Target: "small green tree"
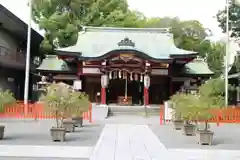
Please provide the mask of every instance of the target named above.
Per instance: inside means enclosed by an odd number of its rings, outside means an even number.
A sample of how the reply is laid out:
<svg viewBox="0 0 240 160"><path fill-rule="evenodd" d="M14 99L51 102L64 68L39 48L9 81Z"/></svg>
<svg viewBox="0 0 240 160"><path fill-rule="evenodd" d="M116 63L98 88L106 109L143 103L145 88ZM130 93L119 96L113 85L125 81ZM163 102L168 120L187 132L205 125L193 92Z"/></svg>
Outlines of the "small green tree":
<svg viewBox="0 0 240 160"><path fill-rule="evenodd" d="M86 94L79 92L73 90L70 86L63 83L58 83L56 84L52 84L47 87L47 91L46 94L41 97L41 101L45 104L46 109L51 111L54 115L56 119L56 126L57 128L61 128L63 123L64 118L68 117L72 117L76 115L82 115L83 112L88 110L90 103Z"/></svg>
<svg viewBox="0 0 240 160"><path fill-rule="evenodd" d="M179 110L178 112L182 113L181 114L182 119L184 120L186 124L188 124L192 123L192 121L196 120L197 112L198 112L199 98L198 96L190 94L186 94L182 93L181 101L180 104L181 104L178 108L177 110Z"/></svg>
<svg viewBox="0 0 240 160"><path fill-rule="evenodd" d="M172 103L173 115L174 120L180 120L182 119L181 114L181 112L180 107L181 109L183 104L184 105L183 99L184 95L183 93L178 93L174 94L173 96L171 96L170 100L171 100L173 104Z"/></svg>
<svg viewBox="0 0 240 160"><path fill-rule="evenodd" d="M213 117L212 110L220 109L220 108L224 106L224 86L222 83L224 82L220 79L212 79L210 80L204 84L202 84L199 88L199 95L200 93L199 99L201 103L199 104L202 104L198 106L198 111L197 115L198 119L204 121L205 123L204 131L205 129L205 132L208 128L208 120L212 118Z"/></svg>
<svg viewBox="0 0 240 160"><path fill-rule="evenodd" d="M4 91L0 91L0 112L4 112L4 108L9 105L11 105L15 103L16 103L16 99L14 98L13 93L8 90Z"/></svg>
<svg viewBox="0 0 240 160"><path fill-rule="evenodd" d="M173 100L174 106L173 104L174 113L174 117L179 120L181 119L185 120L186 124L191 123L191 121L195 120L196 116L198 101L198 96L193 95L189 94L181 93L177 93L171 97L172 102Z"/></svg>
<svg viewBox="0 0 240 160"><path fill-rule="evenodd" d="M68 104L69 104L68 101L70 98L69 89L67 85L59 84L52 84L48 86L46 90L46 94L42 95L42 96L40 99L44 104L46 110L48 110L54 115L56 122L56 126L57 128L61 128L62 127L62 123L67 110Z"/></svg>
<svg viewBox="0 0 240 160"><path fill-rule="evenodd" d="M71 92L70 93L70 97L69 101L70 105L69 106L71 107L68 107L67 112L68 113L70 117L82 117L83 113L84 112L88 111L90 105L89 96L82 92L73 91Z"/></svg>

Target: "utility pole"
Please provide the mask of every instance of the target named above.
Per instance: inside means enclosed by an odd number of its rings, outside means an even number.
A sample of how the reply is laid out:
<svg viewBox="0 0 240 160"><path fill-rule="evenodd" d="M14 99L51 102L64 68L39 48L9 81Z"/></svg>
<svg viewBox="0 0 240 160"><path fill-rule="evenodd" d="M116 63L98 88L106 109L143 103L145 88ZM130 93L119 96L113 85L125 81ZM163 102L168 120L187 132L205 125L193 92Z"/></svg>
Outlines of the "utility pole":
<svg viewBox="0 0 240 160"><path fill-rule="evenodd" d="M228 107L228 65L229 49L229 43L230 39L229 30L229 0L226 0L226 33L227 37L225 51L226 52L225 55L225 77L224 75L225 79L225 107Z"/></svg>
<svg viewBox="0 0 240 160"><path fill-rule="evenodd" d="M30 60L31 44L31 29L32 13L32 0L30 0L28 1L29 11L28 27L27 38L27 45L26 60L25 73L25 77L24 94L24 110L25 116L28 112L28 103L29 87L29 76L30 64Z"/></svg>

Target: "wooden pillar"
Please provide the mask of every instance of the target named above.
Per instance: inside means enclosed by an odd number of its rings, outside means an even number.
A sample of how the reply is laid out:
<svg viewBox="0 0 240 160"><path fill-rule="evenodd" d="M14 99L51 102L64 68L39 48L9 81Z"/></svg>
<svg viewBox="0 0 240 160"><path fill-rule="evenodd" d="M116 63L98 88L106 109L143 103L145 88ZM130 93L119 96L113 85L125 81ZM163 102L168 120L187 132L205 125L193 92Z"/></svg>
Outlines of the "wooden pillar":
<svg viewBox="0 0 240 160"><path fill-rule="evenodd" d="M101 76L101 105L106 105L106 90L108 83L108 75L105 74Z"/></svg>
<svg viewBox="0 0 240 160"><path fill-rule="evenodd" d="M101 103L102 105L106 105L106 88L102 87L101 90Z"/></svg>
<svg viewBox="0 0 240 160"><path fill-rule="evenodd" d="M144 78L144 105L147 106L149 105L149 92L150 80L150 76L149 75L145 75Z"/></svg>
<svg viewBox="0 0 240 160"><path fill-rule="evenodd" d="M145 106L149 105L149 89L146 87L144 87L144 105L147 105Z"/></svg>
<svg viewBox="0 0 240 160"><path fill-rule="evenodd" d="M77 65L77 75L79 78L80 80L80 76L82 75L82 68L83 66L81 61L79 62L78 60Z"/></svg>

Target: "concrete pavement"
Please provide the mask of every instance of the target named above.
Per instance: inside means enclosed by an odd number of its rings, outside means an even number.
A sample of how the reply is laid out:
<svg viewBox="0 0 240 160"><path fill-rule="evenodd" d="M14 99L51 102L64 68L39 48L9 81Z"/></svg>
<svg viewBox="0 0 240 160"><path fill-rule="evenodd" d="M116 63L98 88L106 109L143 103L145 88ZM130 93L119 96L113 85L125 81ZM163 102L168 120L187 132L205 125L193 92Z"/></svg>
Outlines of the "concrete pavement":
<svg viewBox="0 0 240 160"><path fill-rule="evenodd" d="M159 140L153 132L149 129L147 125L123 124L106 124L94 149L90 160L154 160L171 159L175 159L173 154L170 154L164 146Z"/></svg>

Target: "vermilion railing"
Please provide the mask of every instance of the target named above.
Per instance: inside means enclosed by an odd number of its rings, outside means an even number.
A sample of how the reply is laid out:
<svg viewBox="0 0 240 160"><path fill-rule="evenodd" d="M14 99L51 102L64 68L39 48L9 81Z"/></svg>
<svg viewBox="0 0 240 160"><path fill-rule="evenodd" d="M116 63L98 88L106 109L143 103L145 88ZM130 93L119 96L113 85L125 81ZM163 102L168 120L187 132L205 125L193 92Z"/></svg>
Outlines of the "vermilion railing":
<svg viewBox="0 0 240 160"><path fill-rule="evenodd" d="M230 106L227 108L220 109L212 111L211 111L213 116L212 118L208 120L208 122L213 123L217 123L218 126L221 123L240 123L240 107L234 106ZM165 121L164 116L164 106L160 105L160 124L161 126L164 122Z"/></svg>
<svg viewBox="0 0 240 160"><path fill-rule="evenodd" d="M240 123L240 108L236 107L231 107L227 108L221 109L214 111L213 112L213 117L209 120L208 121L208 122L217 123L219 125L221 123Z"/></svg>
<svg viewBox="0 0 240 160"><path fill-rule="evenodd" d="M54 119L55 117L50 111L44 110L44 107L42 103L29 103L28 105L24 105L24 103L22 102L18 102L15 104L10 106L6 106L2 112L1 110L0 117L1 118L12 118L23 119L27 118L40 119ZM90 105L88 111L83 113L83 115L82 115L84 120L89 120L87 121L92 122L92 105Z"/></svg>

